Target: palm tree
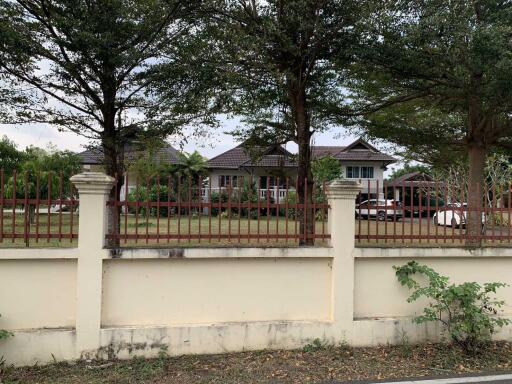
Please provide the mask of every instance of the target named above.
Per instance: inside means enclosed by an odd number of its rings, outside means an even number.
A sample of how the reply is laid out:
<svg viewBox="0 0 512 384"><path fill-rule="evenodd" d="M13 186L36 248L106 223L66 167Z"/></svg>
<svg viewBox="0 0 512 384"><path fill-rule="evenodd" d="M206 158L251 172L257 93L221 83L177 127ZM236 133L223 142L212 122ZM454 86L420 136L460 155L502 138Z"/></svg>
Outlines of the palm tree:
<svg viewBox="0 0 512 384"><path fill-rule="evenodd" d="M206 162L208 161L196 151L190 154L182 153L179 154L179 158L180 162L175 166L175 170L176 174L186 182L189 180L196 181L201 177L205 176L207 173Z"/></svg>

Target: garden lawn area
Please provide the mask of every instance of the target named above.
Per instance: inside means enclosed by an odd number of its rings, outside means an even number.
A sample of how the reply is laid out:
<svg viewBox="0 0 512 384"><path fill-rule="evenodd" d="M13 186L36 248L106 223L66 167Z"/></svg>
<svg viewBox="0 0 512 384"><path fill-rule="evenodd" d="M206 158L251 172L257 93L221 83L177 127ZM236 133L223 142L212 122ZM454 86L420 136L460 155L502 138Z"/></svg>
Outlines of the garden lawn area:
<svg viewBox="0 0 512 384"><path fill-rule="evenodd" d="M366 379L376 380L380 379L413 378L428 376L437 376L460 375L479 372L505 372L512 369L512 343L495 343L490 348L475 356L464 355L460 350L450 345L432 344L412 346L405 341L399 346L387 346L372 348L351 348L347 346L322 346L315 343L305 346L303 350L247 352L217 355L185 356L168 358L163 351L159 358L149 360L141 358L123 361L80 361L73 363L58 363L45 366L37 366L22 368L6 368L0 379L2 383L76 384L91 383L102 383L205 384L259 384L268 383L297 384Z"/></svg>
<svg viewBox="0 0 512 384"><path fill-rule="evenodd" d="M416 217L412 219L408 218L395 221L378 221L374 219L368 220L355 220L355 233L359 235L359 239L356 239L356 246L373 246L408 247L459 247L465 245L465 240L455 238L458 236L463 236L465 232L464 228L455 228L444 226L436 226L432 220L425 217L420 219ZM482 246L510 246L510 239L512 239L512 227L509 226L495 227L488 225L486 235L504 236L504 239L495 239L489 238L484 240ZM402 240L402 235L416 237L412 239L406 238ZM386 234L388 236L395 235L396 238L385 239ZM381 238L364 238L369 235L372 236L378 236ZM426 240L429 235L431 240Z"/></svg>
<svg viewBox="0 0 512 384"><path fill-rule="evenodd" d="M121 247L146 246L226 246L234 245L247 246L296 246L298 242L295 238L300 230L300 222L292 219L262 216L260 220L243 217L239 220L237 216L207 216L187 215L157 218L152 216L147 219L143 216L121 215ZM413 218L407 218L399 221L355 220L355 233L361 236L356 241L356 246L464 246L464 240L457 239L452 240L452 235L459 236L463 229L440 226L435 226L432 220ZM69 234L71 230L71 218L70 213L50 214L50 234ZM48 241L44 237L38 240L30 237L28 247L77 247L77 239L53 238ZM26 247L25 239L19 237L13 242L9 237L0 240L0 247ZM12 213L3 213L3 234L12 234ZM39 233L43 236L48 233L48 214L39 214ZM507 236L512 233L512 227L488 228L488 235L493 234ZM24 234L24 214L17 214L15 222L16 234ZM328 234L328 226L326 221L315 221L315 228L317 235ZM485 240L484 246L511 245L509 240ZM396 235L396 239L372 238L364 238L368 235ZM73 233L78 233L78 214L73 214ZM253 236L259 234L261 239L237 238L238 232L243 236L249 233ZM284 236L288 233L289 238L266 238L266 234L273 235L279 234ZM426 238L401 239L402 235L419 237L432 236L428 242ZM328 245L328 239L316 239L315 245ZM36 223L29 225L29 233L36 234ZM137 235L138 241L123 238L125 233L132 236ZM165 238L168 233L175 238L169 239ZM154 238L157 234L161 236L160 240ZM179 232L180 240L176 239ZM196 238L201 234L201 239Z"/></svg>
<svg viewBox="0 0 512 384"><path fill-rule="evenodd" d="M243 217L239 220L237 216L214 216L210 218L207 216L187 215L157 218L152 216L146 219L144 216L122 215L121 220L121 246L199 246L238 245L263 246L267 245L276 246L297 245L297 240L293 238L300 232L300 222L290 219L262 216L260 220ZM58 234L60 229L61 233L70 233L71 218L69 213L63 213L60 219L58 214L50 214L50 233ZM62 247L77 246L77 240L62 239L38 240L31 238L29 242L29 247ZM4 238L0 243L0 247L23 247L27 244L23 238L16 239L14 243L8 238ZM4 213L3 218L3 234L12 233L12 214ZM23 214L16 214L15 228L16 234L23 234L25 227ZM41 214L39 220L39 233L46 234L48 230L48 215ZM315 225L318 234L328 234L327 222L316 220ZM237 233L255 235L259 234L264 237L259 239L237 239ZM78 234L78 214L73 214L73 232ZM284 236L288 233L289 239L283 238L279 239L265 238L266 234L273 235L279 234ZM137 235L138 241L123 238L125 233L129 235ZM173 238L168 241L165 237L168 233L173 236L180 234L180 239ZM32 224L29 228L29 233L36 234L36 225ZM327 240L316 240L317 245L327 244ZM150 237L158 234L162 236L160 240ZM201 235L201 239L188 237L189 234L196 236ZM207 237L211 232L211 240ZM227 235L231 234L231 238Z"/></svg>

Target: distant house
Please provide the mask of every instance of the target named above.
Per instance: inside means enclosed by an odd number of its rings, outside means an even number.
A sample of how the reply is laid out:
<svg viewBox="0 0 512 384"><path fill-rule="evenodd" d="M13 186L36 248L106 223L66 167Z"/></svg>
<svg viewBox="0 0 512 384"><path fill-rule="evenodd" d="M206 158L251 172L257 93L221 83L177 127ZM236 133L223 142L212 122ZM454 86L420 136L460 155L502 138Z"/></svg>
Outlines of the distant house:
<svg viewBox="0 0 512 384"><path fill-rule="evenodd" d="M292 188L297 172L297 166L296 155L289 152L281 146L272 146L263 150L255 150L261 154L254 159L244 145L244 143L221 154L209 160L208 165L210 172L212 188L237 187L240 179L252 177L255 181L259 178L262 191L266 189L268 185L273 198L277 192L283 195L286 181L289 177ZM363 186L362 198L383 196L383 173L388 165L398 160L380 151L363 140L359 139L345 147L341 146L312 146L312 159L318 159L330 155L339 161L345 178L360 180Z"/></svg>
<svg viewBox="0 0 512 384"><path fill-rule="evenodd" d="M141 158L151 156L153 161L156 163L175 164L179 164L180 160L179 156L180 152L167 143L165 145L151 153L143 148L139 145L126 145L124 153L124 160L125 166L127 166ZM105 171L104 164L104 155L101 148L91 148L78 154L81 160L82 168L83 171ZM129 172L123 176L125 180L123 185L126 185L126 181L128 181L128 187L130 191L133 190L136 184L136 176ZM124 189L120 194L124 195Z"/></svg>
<svg viewBox="0 0 512 384"><path fill-rule="evenodd" d="M252 154L243 143L211 159L206 163L209 170L211 183L211 189L216 190L231 187L235 188L241 185L242 180L251 180L255 183L259 183L262 195L268 192L272 198L276 198L277 194L284 197L287 178L292 179L296 177L297 173L297 164L294 155L281 146L277 145L266 148L258 148L254 149Z"/></svg>
<svg viewBox="0 0 512 384"><path fill-rule="evenodd" d="M444 199L434 199L434 194L444 193L444 183L435 181L430 175L420 172L412 172L384 182L385 192L387 198L402 202L406 211L416 214L425 213L427 208L432 209L430 213L433 214L434 212L433 208L437 205L444 205ZM415 209L407 209L412 206Z"/></svg>
<svg viewBox="0 0 512 384"><path fill-rule="evenodd" d="M397 159L382 152L362 139L358 139L346 147L340 146L312 146L312 155L313 159L318 159L330 155L339 161L341 166L344 178L359 180L362 185L361 199L376 198L383 197L384 176L384 172L390 164L395 163Z"/></svg>
<svg viewBox="0 0 512 384"><path fill-rule="evenodd" d="M98 171L104 171L104 154L100 147L88 149L78 154L81 160L82 168L83 170ZM171 146L167 144L153 152L151 156L155 162L164 162L170 164L179 164L179 156L180 152ZM125 164L130 164L130 163L148 155L149 151L138 145L126 145L124 152L124 160Z"/></svg>

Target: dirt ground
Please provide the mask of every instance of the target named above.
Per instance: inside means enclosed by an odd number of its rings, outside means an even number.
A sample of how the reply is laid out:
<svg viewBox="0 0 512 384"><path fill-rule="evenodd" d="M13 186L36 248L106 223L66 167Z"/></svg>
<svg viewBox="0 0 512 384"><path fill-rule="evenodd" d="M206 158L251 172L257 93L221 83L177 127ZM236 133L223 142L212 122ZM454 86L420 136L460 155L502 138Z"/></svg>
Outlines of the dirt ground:
<svg viewBox="0 0 512 384"><path fill-rule="evenodd" d="M401 346L370 348L351 348L346 346L328 347L315 344L307 345L303 350L250 352L216 355L169 357L163 352L158 359L148 359L136 358L124 361L81 361L74 363L58 363L45 366L37 366L22 368L4 367L1 383L71 384L90 383L215 384L297 383L324 383L334 381L366 379L407 378L427 376L442 376L480 372L503 372L512 370L512 343L496 343L476 356L467 356L454 346L435 344L414 346L404 342Z"/></svg>

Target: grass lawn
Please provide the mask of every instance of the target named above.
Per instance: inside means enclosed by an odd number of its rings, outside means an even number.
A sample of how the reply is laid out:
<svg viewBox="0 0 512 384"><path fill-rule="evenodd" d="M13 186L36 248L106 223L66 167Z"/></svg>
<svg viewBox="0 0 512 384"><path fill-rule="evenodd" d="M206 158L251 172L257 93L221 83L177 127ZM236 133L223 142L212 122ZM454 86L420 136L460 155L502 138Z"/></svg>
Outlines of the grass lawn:
<svg viewBox="0 0 512 384"><path fill-rule="evenodd" d="M296 246L298 242L296 237L300 231L300 224L297 220L262 216L259 220L224 216L220 217L216 216L210 217L186 216L166 218L149 217L147 221L144 216L122 215L121 220L121 247L146 246L230 246L236 245L245 246ZM434 225L433 221L426 218L407 219L397 221L355 220L355 233L360 235L355 244L361 246L464 246L464 240L451 237L463 235L464 229L454 228ZM67 234L71 233L71 217L68 212L60 215L50 214L50 227L48 227L48 214L39 214L39 233L45 235L49 232L54 235L60 233ZM30 238L28 246L33 247L77 247L77 239L38 239ZM19 237L13 242L8 238L0 239L0 247L26 247L25 239ZM3 234L12 233L12 213L3 213ZM25 229L24 214L17 214L15 222L16 234L23 234ZM328 234L327 221L315 221L316 234ZM485 246L510 246L510 240L497 240L484 241ZM508 237L510 227L494 228L494 233ZM74 214L72 233L78 233L78 216ZM288 232L289 238L265 238L268 233L272 237L277 234L285 236ZM327 239L316 239L315 245L327 245ZM138 236L138 241L123 238L125 234ZM36 234L36 223L29 226L29 233ZM260 239L243 239L249 233L253 236L260 235ZM168 233L176 238L169 239L165 238ZM365 238L369 234L381 238ZM398 237L384 239L385 235ZM431 236L430 240L417 238ZM158 233L161 237L158 241L155 237ZM493 230L489 229L487 234L492 234ZM243 238L236 238L240 232ZM176 239L179 232L181 240ZM211 240L207 237L211 232ZM401 235L407 237L402 240Z"/></svg>
<svg viewBox="0 0 512 384"><path fill-rule="evenodd" d="M418 218L393 221L378 221L374 219L368 220L355 220L355 233L359 235L359 239L356 239L356 246L403 246L426 247L465 246L465 241L463 237L465 232L465 228L455 228L444 226L436 226L432 219L423 217L421 220ZM486 235L504 236L504 239L487 239L483 241L483 246L510 246L510 239L512 239L512 227L494 227L488 225ZM378 236L381 238L365 238L369 235L372 236ZM385 239L385 235L397 237Z"/></svg>
<svg viewBox="0 0 512 384"><path fill-rule="evenodd" d="M134 215L121 216L121 246L194 246L239 245L263 246L267 245L276 246L297 245L296 234L300 233L300 224L297 220L262 216L259 220L224 216L220 217L195 216L167 217L158 218L154 217L145 218L140 215L137 219ZM61 232L69 235L71 219L67 213L59 217L58 213L50 215L50 233L58 234L60 227ZM61 239L40 240L29 239L29 247L46 247L51 246L62 247L77 246L77 240ZM4 238L0 243L0 247L23 247L27 245L23 238L17 238L13 244L12 239ZM23 235L25 227L23 214L17 214L15 221L15 233ZM12 233L12 214L4 213L3 230L4 234ZM39 233L46 234L48 230L48 215L42 213L39 218ZM327 222L315 221L317 234L327 234ZM238 232L243 236L249 234L262 236L258 239L237 239ZM78 215L74 214L73 219L73 232L78 234ZM268 233L270 236L278 234L284 236L288 233L289 239L283 237L279 239L265 238ZM168 233L176 237L179 233L181 238L178 242L176 238L168 240L164 238ZM125 234L139 236L136 243L134 239L124 239ZM29 227L30 233L35 234L36 228L35 224ZM327 244L326 240L318 239L316 245ZM154 237L158 234L162 237L159 241ZM208 239L208 233L211 233L211 239ZM200 235L201 239L196 238ZM189 233L192 237L188 237Z"/></svg>
<svg viewBox="0 0 512 384"><path fill-rule="evenodd" d="M209 384L254 384L271 383L296 384L365 379L376 379L409 378L427 376L442 376L484 372L510 371L512 367L512 343L497 343L484 352L472 357L465 355L455 347L444 345L423 345L413 346L405 343L399 346L386 346L374 348L322 347L308 346L304 350L286 351L267 351L238 353L218 355L184 356L173 358L164 357L163 353L160 358L149 360L138 358L126 361L98 361L56 364L23 368L6 368L2 383L76 384L89 383L98 383Z"/></svg>

